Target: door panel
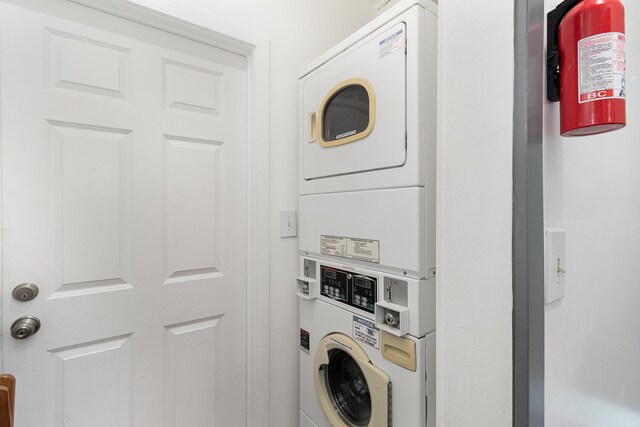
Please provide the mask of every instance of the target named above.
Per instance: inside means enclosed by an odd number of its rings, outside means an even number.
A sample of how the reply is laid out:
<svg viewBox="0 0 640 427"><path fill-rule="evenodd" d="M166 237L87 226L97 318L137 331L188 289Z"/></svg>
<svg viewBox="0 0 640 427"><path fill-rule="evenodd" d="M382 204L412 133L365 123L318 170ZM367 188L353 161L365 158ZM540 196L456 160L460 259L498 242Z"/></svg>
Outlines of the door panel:
<svg viewBox="0 0 640 427"><path fill-rule="evenodd" d="M220 317L212 317L181 324L166 327L164 339L164 368L165 378L164 397L167 409L165 423L165 427L194 426L202 426L211 425L216 416L216 408L211 403L211 399L219 399L224 391L219 389L215 370L208 369L211 365L216 366L219 362L218 351L220 351L219 334Z"/></svg>
<svg viewBox="0 0 640 427"><path fill-rule="evenodd" d="M167 262L167 280L177 282L192 279L202 275L221 275L219 255L221 243L220 238L220 222L223 217L221 210L221 196L222 175L221 168L224 163L224 147L223 142L188 139L166 136L165 141L166 194L167 236L166 258ZM185 188L191 188L189 192L182 191Z"/></svg>
<svg viewBox="0 0 640 427"><path fill-rule="evenodd" d="M59 391L58 402L54 402L56 410L56 418L62 419L64 424L98 427L131 426L130 418L131 366L132 349L130 335L94 342L81 344L71 347L53 350L51 352L53 359L54 388Z"/></svg>
<svg viewBox="0 0 640 427"><path fill-rule="evenodd" d="M126 243L123 234L124 224L130 216L126 202L126 189L131 185L126 165L130 163L131 132L127 130L99 128L80 124L57 122L49 122L50 128L49 134L52 153L52 174L51 178L53 207L52 216L56 216L54 222L61 225L59 238L62 267L62 286L55 292L64 291L72 288L78 291L83 290L89 293L103 291L103 287L127 283L123 278L121 254Z"/></svg>
<svg viewBox="0 0 640 427"><path fill-rule="evenodd" d="M220 80L223 74L211 69L204 68L165 59L163 64L164 68L165 106L172 109L215 116L221 116L220 93L222 88Z"/></svg>
<svg viewBox="0 0 640 427"><path fill-rule="evenodd" d="M65 91L76 91L83 94L119 99L130 99L131 83L130 78L131 50L125 47L113 45L99 40L95 40L49 28L46 34L48 46L48 82L49 88Z"/></svg>
<svg viewBox="0 0 640 427"><path fill-rule="evenodd" d="M27 0L0 2L0 105L2 156L2 196L3 370L14 373L18 380L16 422L23 427L76 426L197 427L245 425L246 404L246 58L61 0ZM41 331L23 342L10 338L10 324L22 315L36 315L42 322ZM32 281L40 287L40 296L23 304L10 298L14 285Z"/></svg>

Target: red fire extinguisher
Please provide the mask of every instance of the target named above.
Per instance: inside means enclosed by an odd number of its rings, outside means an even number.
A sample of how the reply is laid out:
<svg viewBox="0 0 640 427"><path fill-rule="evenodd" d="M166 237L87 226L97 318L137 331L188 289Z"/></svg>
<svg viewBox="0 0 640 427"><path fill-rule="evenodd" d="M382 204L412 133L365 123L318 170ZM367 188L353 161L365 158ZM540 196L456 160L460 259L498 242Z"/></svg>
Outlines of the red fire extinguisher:
<svg viewBox="0 0 640 427"><path fill-rule="evenodd" d="M549 14L549 44L548 58L549 84L557 87L548 89L548 98L553 101L560 100L561 130L562 136L577 136L590 135L618 130L626 126L626 93L625 28L624 7L620 0L566 0L555 10Z"/></svg>

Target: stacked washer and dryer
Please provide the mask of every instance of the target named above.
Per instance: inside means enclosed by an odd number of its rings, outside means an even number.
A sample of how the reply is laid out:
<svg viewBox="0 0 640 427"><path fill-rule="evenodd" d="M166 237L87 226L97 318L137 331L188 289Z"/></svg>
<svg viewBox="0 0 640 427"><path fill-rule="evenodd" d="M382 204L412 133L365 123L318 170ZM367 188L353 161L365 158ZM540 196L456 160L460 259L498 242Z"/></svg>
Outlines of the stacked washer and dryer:
<svg viewBox="0 0 640 427"><path fill-rule="evenodd" d="M305 70L300 79L300 165L299 230L300 268L296 289L300 299L300 427L435 427L435 221L437 6L432 0L403 0L322 56Z"/></svg>

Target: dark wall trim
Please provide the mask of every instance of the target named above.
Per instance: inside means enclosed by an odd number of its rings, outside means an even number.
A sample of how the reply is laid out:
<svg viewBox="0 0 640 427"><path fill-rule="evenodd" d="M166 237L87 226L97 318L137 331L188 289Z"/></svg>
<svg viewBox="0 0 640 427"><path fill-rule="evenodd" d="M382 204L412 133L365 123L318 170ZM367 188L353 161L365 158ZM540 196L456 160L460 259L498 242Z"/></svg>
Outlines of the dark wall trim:
<svg viewBox="0 0 640 427"><path fill-rule="evenodd" d="M543 124L544 20L544 0L515 0L515 72L513 182L513 295L514 299L513 314L513 427L544 427L544 232L543 209L543 167L542 144Z"/></svg>

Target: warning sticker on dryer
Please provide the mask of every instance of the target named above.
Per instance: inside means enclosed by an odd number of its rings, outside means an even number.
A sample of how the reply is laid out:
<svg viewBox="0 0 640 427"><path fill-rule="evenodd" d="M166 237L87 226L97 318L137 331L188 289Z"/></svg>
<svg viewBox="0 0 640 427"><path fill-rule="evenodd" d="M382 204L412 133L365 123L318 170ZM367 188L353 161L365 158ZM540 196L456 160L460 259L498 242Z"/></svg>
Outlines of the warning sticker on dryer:
<svg viewBox="0 0 640 427"><path fill-rule="evenodd" d="M353 338L356 340L369 345L379 350L379 337L380 331L373 322L359 317L357 316L353 316Z"/></svg>
<svg viewBox="0 0 640 427"><path fill-rule="evenodd" d="M404 29L401 29L379 41L380 57L381 59L399 50L404 49L405 45L404 38Z"/></svg>
<svg viewBox="0 0 640 427"><path fill-rule="evenodd" d="M380 263L380 245L379 241L375 240L322 235L320 245L322 254L374 263Z"/></svg>

